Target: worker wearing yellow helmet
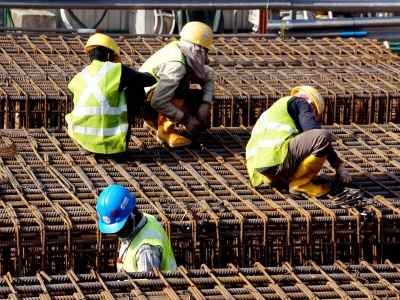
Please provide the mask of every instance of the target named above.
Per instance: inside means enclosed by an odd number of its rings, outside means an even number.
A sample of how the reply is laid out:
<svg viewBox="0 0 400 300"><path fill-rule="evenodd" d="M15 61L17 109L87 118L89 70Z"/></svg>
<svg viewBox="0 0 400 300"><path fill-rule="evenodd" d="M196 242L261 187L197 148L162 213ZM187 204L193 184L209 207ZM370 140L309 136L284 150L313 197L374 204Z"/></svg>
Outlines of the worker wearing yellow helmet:
<svg viewBox="0 0 400 300"><path fill-rule="evenodd" d="M213 104L214 82L210 70L205 67L208 63L208 51L212 50L213 32L209 26L201 22L194 21L188 23L181 29L179 41L172 41L147 59L138 71L151 73L157 80L157 84L147 89L147 105L144 110L144 126L156 131L158 140L167 144L171 147L183 147L192 144L191 139L179 134L174 125L183 125L194 136L211 126L211 108ZM194 85L198 89L191 89Z"/></svg>
<svg viewBox="0 0 400 300"><path fill-rule="evenodd" d="M69 82L68 87L73 96L73 110L65 116L68 124L68 133L81 147L83 154L120 154L126 152L129 143L131 126L136 115L140 115L140 110L145 100L145 94L144 87L153 85L156 81L151 74L138 72L122 64L120 49L116 42L109 36L101 33L97 33L88 38L84 50L89 56L91 62Z"/></svg>
<svg viewBox="0 0 400 300"><path fill-rule="evenodd" d="M120 53L120 49L116 42L109 36L106 35L101 33L96 33L89 38L84 48L85 54L89 54L91 50L100 47L104 47L112 51L112 52L114 56L112 61L115 62L121 62Z"/></svg>
<svg viewBox="0 0 400 300"><path fill-rule="evenodd" d="M330 191L329 185L312 183L311 180L318 174L326 159L336 171L336 178L345 185L352 181L351 176L333 148L331 134L326 130L322 128L319 122L322 118L325 110L325 103L323 97L314 87L303 85L292 88L291 95L282 98L277 101L260 116L253 128L251 136L246 147L247 170L252 185L257 186L264 184L268 186L288 186L290 193L297 194L303 193L316 197L324 195Z"/></svg>

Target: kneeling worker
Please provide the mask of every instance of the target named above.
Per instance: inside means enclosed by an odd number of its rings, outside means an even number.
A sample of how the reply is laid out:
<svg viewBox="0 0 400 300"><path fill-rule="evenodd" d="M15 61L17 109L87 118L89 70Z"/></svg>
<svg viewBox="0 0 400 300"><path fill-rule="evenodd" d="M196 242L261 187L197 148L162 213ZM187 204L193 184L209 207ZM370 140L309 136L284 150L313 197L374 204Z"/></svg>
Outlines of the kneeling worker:
<svg viewBox="0 0 400 300"><path fill-rule="evenodd" d="M67 86L73 95L73 111L66 115L68 125L68 133L80 146L84 154L96 153L101 154L112 154L123 153L127 150L130 137L131 128L135 116L141 116L140 112L145 99L144 87L153 85L156 81L151 74L139 72L121 63L120 50L115 41L111 37L97 32L88 39L84 49L89 56L91 63L75 76Z"/></svg>
<svg viewBox="0 0 400 300"><path fill-rule="evenodd" d="M157 80L157 84L147 89L147 107L144 107L144 125L156 131L158 140L167 144L172 148L192 145L191 140L179 134L175 128L175 124L182 124L194 136L198 135L201 131L209 128L211 124L211 110L215 85L211 72L205 67L208 63L208 51L212 49L213 35L212 29L206 24L199 22L189 22L182 29L180 33L180 40L171 42L153 54L141 67L138 71L151 73ZM190 88L196 85L197 89Z"/></svg>
<svg viewBox="0 0 400 300"><path fill-rule="evenodd" d="M330 191L330 187L325 184L315 184L311 181L321 169L326 158L335 171L339 182L350 183L352 179L349 173L333 148L331 134L320 126L319 121L323 114L325 106L324 100L318 91L310 86L297 86L291 92L291 96L281 98L262 114L254 126L246 148L247 169L252 185L257 186L263 183L269 185L289 183L289 192L295 194L303 193L316 197L324 195Z"/></svg>

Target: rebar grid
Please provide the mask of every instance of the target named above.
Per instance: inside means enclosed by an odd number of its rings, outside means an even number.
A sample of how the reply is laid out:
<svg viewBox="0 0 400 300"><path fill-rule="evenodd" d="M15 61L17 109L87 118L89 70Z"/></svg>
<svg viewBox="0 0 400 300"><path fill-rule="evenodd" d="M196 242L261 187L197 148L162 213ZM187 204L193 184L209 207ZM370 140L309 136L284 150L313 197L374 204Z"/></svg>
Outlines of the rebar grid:
<svg viewBox="0 0 400 300"><path fill-rule="evenodd" d="M176 271L162 272L155 269L149 272L141 273L99 273L93 270L80 274L68 269L64 274L50 275L44 272L37 272L36 276L14 277L8 274L0 278L0 296L3 300L7 298L28 299L41 298L45 295L52 299L131 299L139 297L145 299L163 299L167 298L182 299L203 299L207 298L218 299L234 298L241 299L307 299L311 298L326 299L394 299L399 296L400 267L387 259L384 264L370 264L364 261L354 265L343 262L339 260L332 265L318 265L313 261L309 261L303 266L293 266L286 262L281 267L266 267L259 263L249 268L238 268L231 264L224 268L210 269L205 263L198 269L188 270L181 266Z"/></svg>
<svg viewBox="0 0 400 300"><path fill-rule="evenodd" d="M14 152L0 153L0 174L3 179L0 195L0 214L1 250L0 273L16 276L34 275L39 269L51 275L70 269L82 274L93 268L98 272L113 272L119 243L116 236L100 234L97 228L96 199L100 192L110 184L117 183L126 187L137 196L138 209L155 216L162 223L170 238L179 265L189 269L199 268L203 263L212 268L226 267L229 263L242 267L249 267L258 262L266 266L277 266L287 262L292 265L302 265L311 260L319 264L332 264L339 260L354 264L363 259L372 263L382 263L386 258L398 264L397 248L399 244L400 212L398 201L398 168L397 157L399 153L400 126L394 123L374 125L333 125L324 127L333 135L334 145L364 196L369 202L366 215L361 209L337 206L330 195L317 199L311 197L290 195L286 189L277 190L262 186L256 189L250 185L245 166L245 146L250 136L251 128L241 127L217 127L204 132L200 138L200 144L185 149L171 149L158 143L152 132L142 128L135 128L132 132L129 155L123 162L100 156L84 156L63 129L15 129L2 131L0 149L7 149L13 144ZM333 180L335 171L327 164L320 172L321 180Z"/></svg>
<svg viewBox="0 0 400 300"><path fill-rule="evenodd" d="M315 86L325 98L327 108L323 118L324 124L362 124L399 122L399 57L373 40L352 38L318 39L269 39L262 37L219 37L214 40L213 48L210 52L210 67L214 72L216 83L212 122L213 126L252 126L260 114L282 96L288 95L293 87L303 84ZM0 124L0 128L41 128L61 127L65 125L65 116L71 109L71 95L67 87L69 80L89 63L89 57L82 51L88 36L66 34L62 36L58 35L3 33L0 37ZM127 36L114 36L121 49L121 57L124 64L136 69L152 54L174 38L146 38ZM142 119L136 119L137 126L141 127Z"/></svg>

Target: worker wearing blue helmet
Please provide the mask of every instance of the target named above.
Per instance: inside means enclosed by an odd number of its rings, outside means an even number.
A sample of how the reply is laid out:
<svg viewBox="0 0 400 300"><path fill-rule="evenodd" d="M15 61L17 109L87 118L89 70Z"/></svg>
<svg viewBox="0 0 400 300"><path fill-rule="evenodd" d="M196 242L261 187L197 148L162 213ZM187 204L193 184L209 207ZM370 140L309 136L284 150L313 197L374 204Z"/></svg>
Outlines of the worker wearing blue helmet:
<svg viewBox="0 0 400 300"><path fill-rule="evenodd" d="M116 234L120 240L120 245L119 256L117 262L117 271L125 270L127 272L138 272L149 271L153 266L162 271L177 269L176 263L173 251L166 233L164 229L157 219L151 215L139 211L136 205L136 197L126 188L120 185L115 184L108 187L102 191L98 198L96 207L99 218L99 228L102 233L107 234Z"/></svg>

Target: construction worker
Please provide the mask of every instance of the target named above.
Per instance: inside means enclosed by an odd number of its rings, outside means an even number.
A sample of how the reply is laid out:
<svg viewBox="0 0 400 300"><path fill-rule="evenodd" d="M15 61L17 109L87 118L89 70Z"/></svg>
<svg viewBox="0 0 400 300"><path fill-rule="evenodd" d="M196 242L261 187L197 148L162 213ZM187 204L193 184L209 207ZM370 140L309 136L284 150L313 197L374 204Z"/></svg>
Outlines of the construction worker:
<svg viewBox="0 0 400 300"><path fill-rule="evenodd" d="M157 131L157 139L168 144L171 148L191 145L191 140L179 134L175 128L175 124L183 124L187 130L195 136L202 130L209 128L211 124L211 110L213 103L213 96L215 84L211 74L205 66L209 61L207 55L211 47L213 39L213 33L210 27L202 22L188 22L181 30L179 41L171 42L151 56L141 67L139 71L152 73L157 80L156 84L147 90L147 105L143 111L144 115L144 126ZM199 89L191 89L195 84Z"/></svg>
<svg viewBox="0 0 400 300"><path fill-rule="evenodd" d="M164 229L158 221L151 215L139 211L136 205L136 197L126 188L120 185L115 184L108 187L102 191L98 198L96 207L99 218L98 225L101 232L105 234L115 234L119 237L120 245L119 256L117 262L117 271L125 270L127 272L138 272L149 271L153 267L162 271L171 270L175 270L177 266L172 248L167 235Z"/></svg>
<svg viewBox="0 0 400 300"><path fill-rule="evenodd" d="M295 194L305 193L310 196L319 197L329 192L330 188L327 184L315 184L311 181L321 169L326 159L336 171L336 175L339 181L345 183L350 183L352 178L333 148L331 134L326 130L321 128L319 121L322 117L325 106L324 100L318 91L310 86L296 86L291 92L291 96L284 97L275 102L271 107L261 114L253 128L250 139L246 147L247 169L252 185L257 186L261 184L272 185L289 184L289 192Z"/></svg>
<svg viewBox="0 0 400 300"><path fill-rule="evenodd" d="M82 152L86 154L92 153L107 154L123 153L127 150L130 137L131 126L136 115L140 115L140 111L145 99L144 87L153 85L156 81L152 75L148 73L138 72L126 66L121 63L120 50L113 38L101 33L96 33L89 38L84 48L85 53L89 55L91 63L75 76L67 86L73 95L73 111L65 116L68 124L68 133L82 148Z"/></svg>

